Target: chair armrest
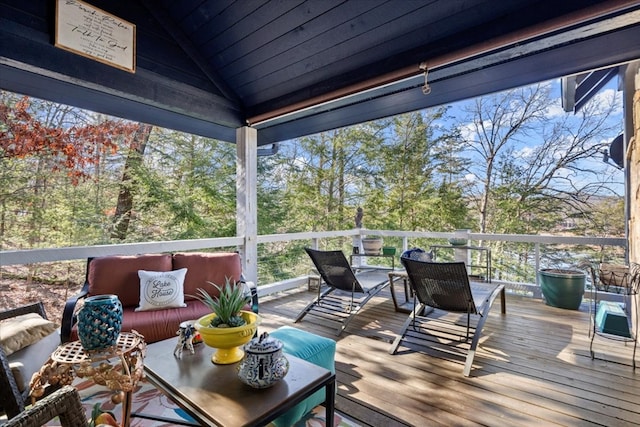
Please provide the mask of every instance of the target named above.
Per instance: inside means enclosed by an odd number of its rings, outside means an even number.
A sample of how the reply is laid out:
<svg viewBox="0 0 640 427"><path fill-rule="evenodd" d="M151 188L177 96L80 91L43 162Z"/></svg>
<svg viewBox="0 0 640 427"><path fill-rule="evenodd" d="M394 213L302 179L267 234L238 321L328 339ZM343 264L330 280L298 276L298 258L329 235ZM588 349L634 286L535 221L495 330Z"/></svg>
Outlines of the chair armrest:
<svg viewBox="0 0 640 427"><path fill-rule="evenodd" d="M257 288L256 284L254 282L245 280L244 276L241 276L240 283L244 285L245 287L249 289L251 300L251 309L254 313L258 314L259 310L259 306Z"/></svg>
<svg viewBox="0 0 640 427"><path fill-rule="evenodd" d="M80 292L67 300L64 307L61 325L61 342L64 343L70 341L72 327L77 321L75 310L78 301L87 297L89 285L86 281Z"/></svg>
<svg viewBox="0 0 640 427"><path fill-rule="evenodd" d="M36 313L45 319L47 319L47 317L44 306L42 302L39 302L15 308L6 310L0 312L0 320L6 319L29 313Z"/></svg>
<svg viewBox="0 0 640 427"><path fill-rule="evenodd" d="M0 405L4 410L9 418L17 415L25 409L24 398L19 390L13 374L10 368L8 360L1 346L0 347Z"/></svg>
<svg viewBox="0 0 640 427"><path fill-rule="evenodd" d="M57 416L62 427L79 427L88 425L87 416L81 402L80 397L76 389L71 386L66 386L39 401L31 407L13 418L8 420L4 426L9 427L22 427L41 426Z"/></svg>
<svg viewBox="0 0 640 427"><path fill-rule="evenodd" d="M1 406L10 418L25 410L25 400L26 394L20 392L10 367L8 358L0 346L0 408ZM46 311L42 302L38 302L11 309L0 311L0 320L3 320L30 313L36 313L45 319L47 319Z"/></svg>

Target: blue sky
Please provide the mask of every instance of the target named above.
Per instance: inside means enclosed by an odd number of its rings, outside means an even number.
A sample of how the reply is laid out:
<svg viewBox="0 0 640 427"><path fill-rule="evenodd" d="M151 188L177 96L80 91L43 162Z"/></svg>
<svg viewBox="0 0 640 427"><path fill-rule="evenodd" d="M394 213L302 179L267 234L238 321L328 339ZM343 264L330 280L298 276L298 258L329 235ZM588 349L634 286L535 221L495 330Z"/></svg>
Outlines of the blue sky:
<svg viewBox="0 0 640 427"><path fill-rule="evenodd" d="M609 144L622 130L623 119L622 98L622 93L617 90L618 83L615 77L592 98L592 108L603 106L613 102L615 106L614 114L610 116L607 123L616 128L600 140L591 142L597 142ZM597 173L599 180L608 183L607 188L612 190L619 195L624 194L624 173L610 163L604 163L602 154L580 162L580 166L584 168ZM565 118L577 127L580 121L578 116L564 111L561 104L561 90L560 79L542 83L549 86L552 98L552 103L548 105L545 114L549 122ZM469 141L477 140L472 123L465 123L467 114L463 111L465 106L475 101L467 100L450 105L449 113L458 124L465 139ZM542 143L542 132L538 133L533 132L527 138L513 142L514 156L526 159L531 152ZM571 176L570 181L575 185L585 185L587 181L593 181L594 177L591 173L581 176ZM466 178L471 185L475 180L473 175L469 174ZM465 156L473 158L473 152L466 151ZM603 190L604 195L611 195L610 190Z"/></svg>

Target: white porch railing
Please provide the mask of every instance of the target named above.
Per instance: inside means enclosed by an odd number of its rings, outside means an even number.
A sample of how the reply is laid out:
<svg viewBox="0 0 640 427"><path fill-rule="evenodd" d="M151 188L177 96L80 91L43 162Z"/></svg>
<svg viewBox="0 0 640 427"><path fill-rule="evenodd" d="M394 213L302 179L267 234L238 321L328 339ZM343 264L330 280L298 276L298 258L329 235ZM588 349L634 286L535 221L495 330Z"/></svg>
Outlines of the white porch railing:
<svg viewBox="0 0 640 427"><path fill-rule="evenodd" d="M136 243L24 250L0 251L0 267L62 261L81 260L91 257L124 254L130 255L134 254L218 249L242 251L243 237L238 237ZM300 241L305 241L316 248L323 239L349 239L360 236L371 235L402 239L402 252L410 247L410 242L416 239L447 239L455 236L454 232L421 232L382 230L353 229L334 231L263 235L257 236L257 244L282 243ZM483 242L496 241L534 244L535 270L540 269L541 245L552 245L612 247L626 248L628 240L621 238L574 237L544 235L521 235L468 233L468 238L473 241ZM307 284L308 275L301 276L270 284L260 283L259 290L260 296L296 288ZM522 283L510 283L513 289L527 289L538 296L537 285Z"/></svg>

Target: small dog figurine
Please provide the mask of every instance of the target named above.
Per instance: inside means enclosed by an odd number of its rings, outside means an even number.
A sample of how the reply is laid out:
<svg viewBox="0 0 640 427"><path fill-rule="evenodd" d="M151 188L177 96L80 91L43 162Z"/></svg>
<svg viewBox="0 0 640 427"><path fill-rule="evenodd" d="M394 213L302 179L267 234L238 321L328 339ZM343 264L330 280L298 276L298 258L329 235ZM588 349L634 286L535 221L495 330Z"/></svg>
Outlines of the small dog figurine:
<svg viewBox="0 0 640 427"><path fill-rule="evenodd" d="M193 324L188 322L184 322L180 324L179 330L175 334L179 336L178 342L174 350L174 354L177 358L181 359L183 351L185 347L188 349L191 354L195 353L194 346L193 348L194 339L196 336L196 332L195 328Z"/></svg>

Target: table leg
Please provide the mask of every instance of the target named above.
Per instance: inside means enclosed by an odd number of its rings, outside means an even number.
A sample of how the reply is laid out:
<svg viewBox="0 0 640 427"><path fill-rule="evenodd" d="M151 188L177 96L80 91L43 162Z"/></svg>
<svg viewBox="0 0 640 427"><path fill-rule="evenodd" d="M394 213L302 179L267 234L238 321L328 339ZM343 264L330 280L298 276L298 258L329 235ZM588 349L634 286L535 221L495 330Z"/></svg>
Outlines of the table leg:
<svg viewBox="0 0 640 427"><path fill-rule="evenodd" d="M125 397L122 403L122 427L128 427L130 426L132 407L132 397L133 393L133 391L125 392Z"/></svg>
<svg viewBox="0 0 640 427"><path fill-rule="evenodd" d="M390 290L394 306L395 312L407 313L411 313L413 310L409 306L411 302L411 298L413 297L413 291L409 284L408 276L407 276L392 272L389 275ZM396 294L396 290L394 284L396 280L403 280L404 292L405 297L403 303L400 303Z"/></svg>
<svg viewBox="0 0 640 427"><path fill-rule="evenodd" d="M398 307L398 302L396 296L394 286L395 275L393 273L389 273L390 293L391 291L392 300L394 305L395 311L398 311L399 305Z"/></svg>
<svg viewBox="0 0 640 427"><path fill-rule="evenodd" d="M405 295L405 303L409 303L411 298L413 297L413 290L410 288L408 278L404 277L406 278L401 279L403 280Z"/></svg>
<svg viewBox="0 0 640 427"><path fill-rule="evenodd" d="M336 379L334 374L331 382L327 383L325 387L326 396L325 397L325 409L326 427L334 427L335 404L336 384Z"/></svg>

